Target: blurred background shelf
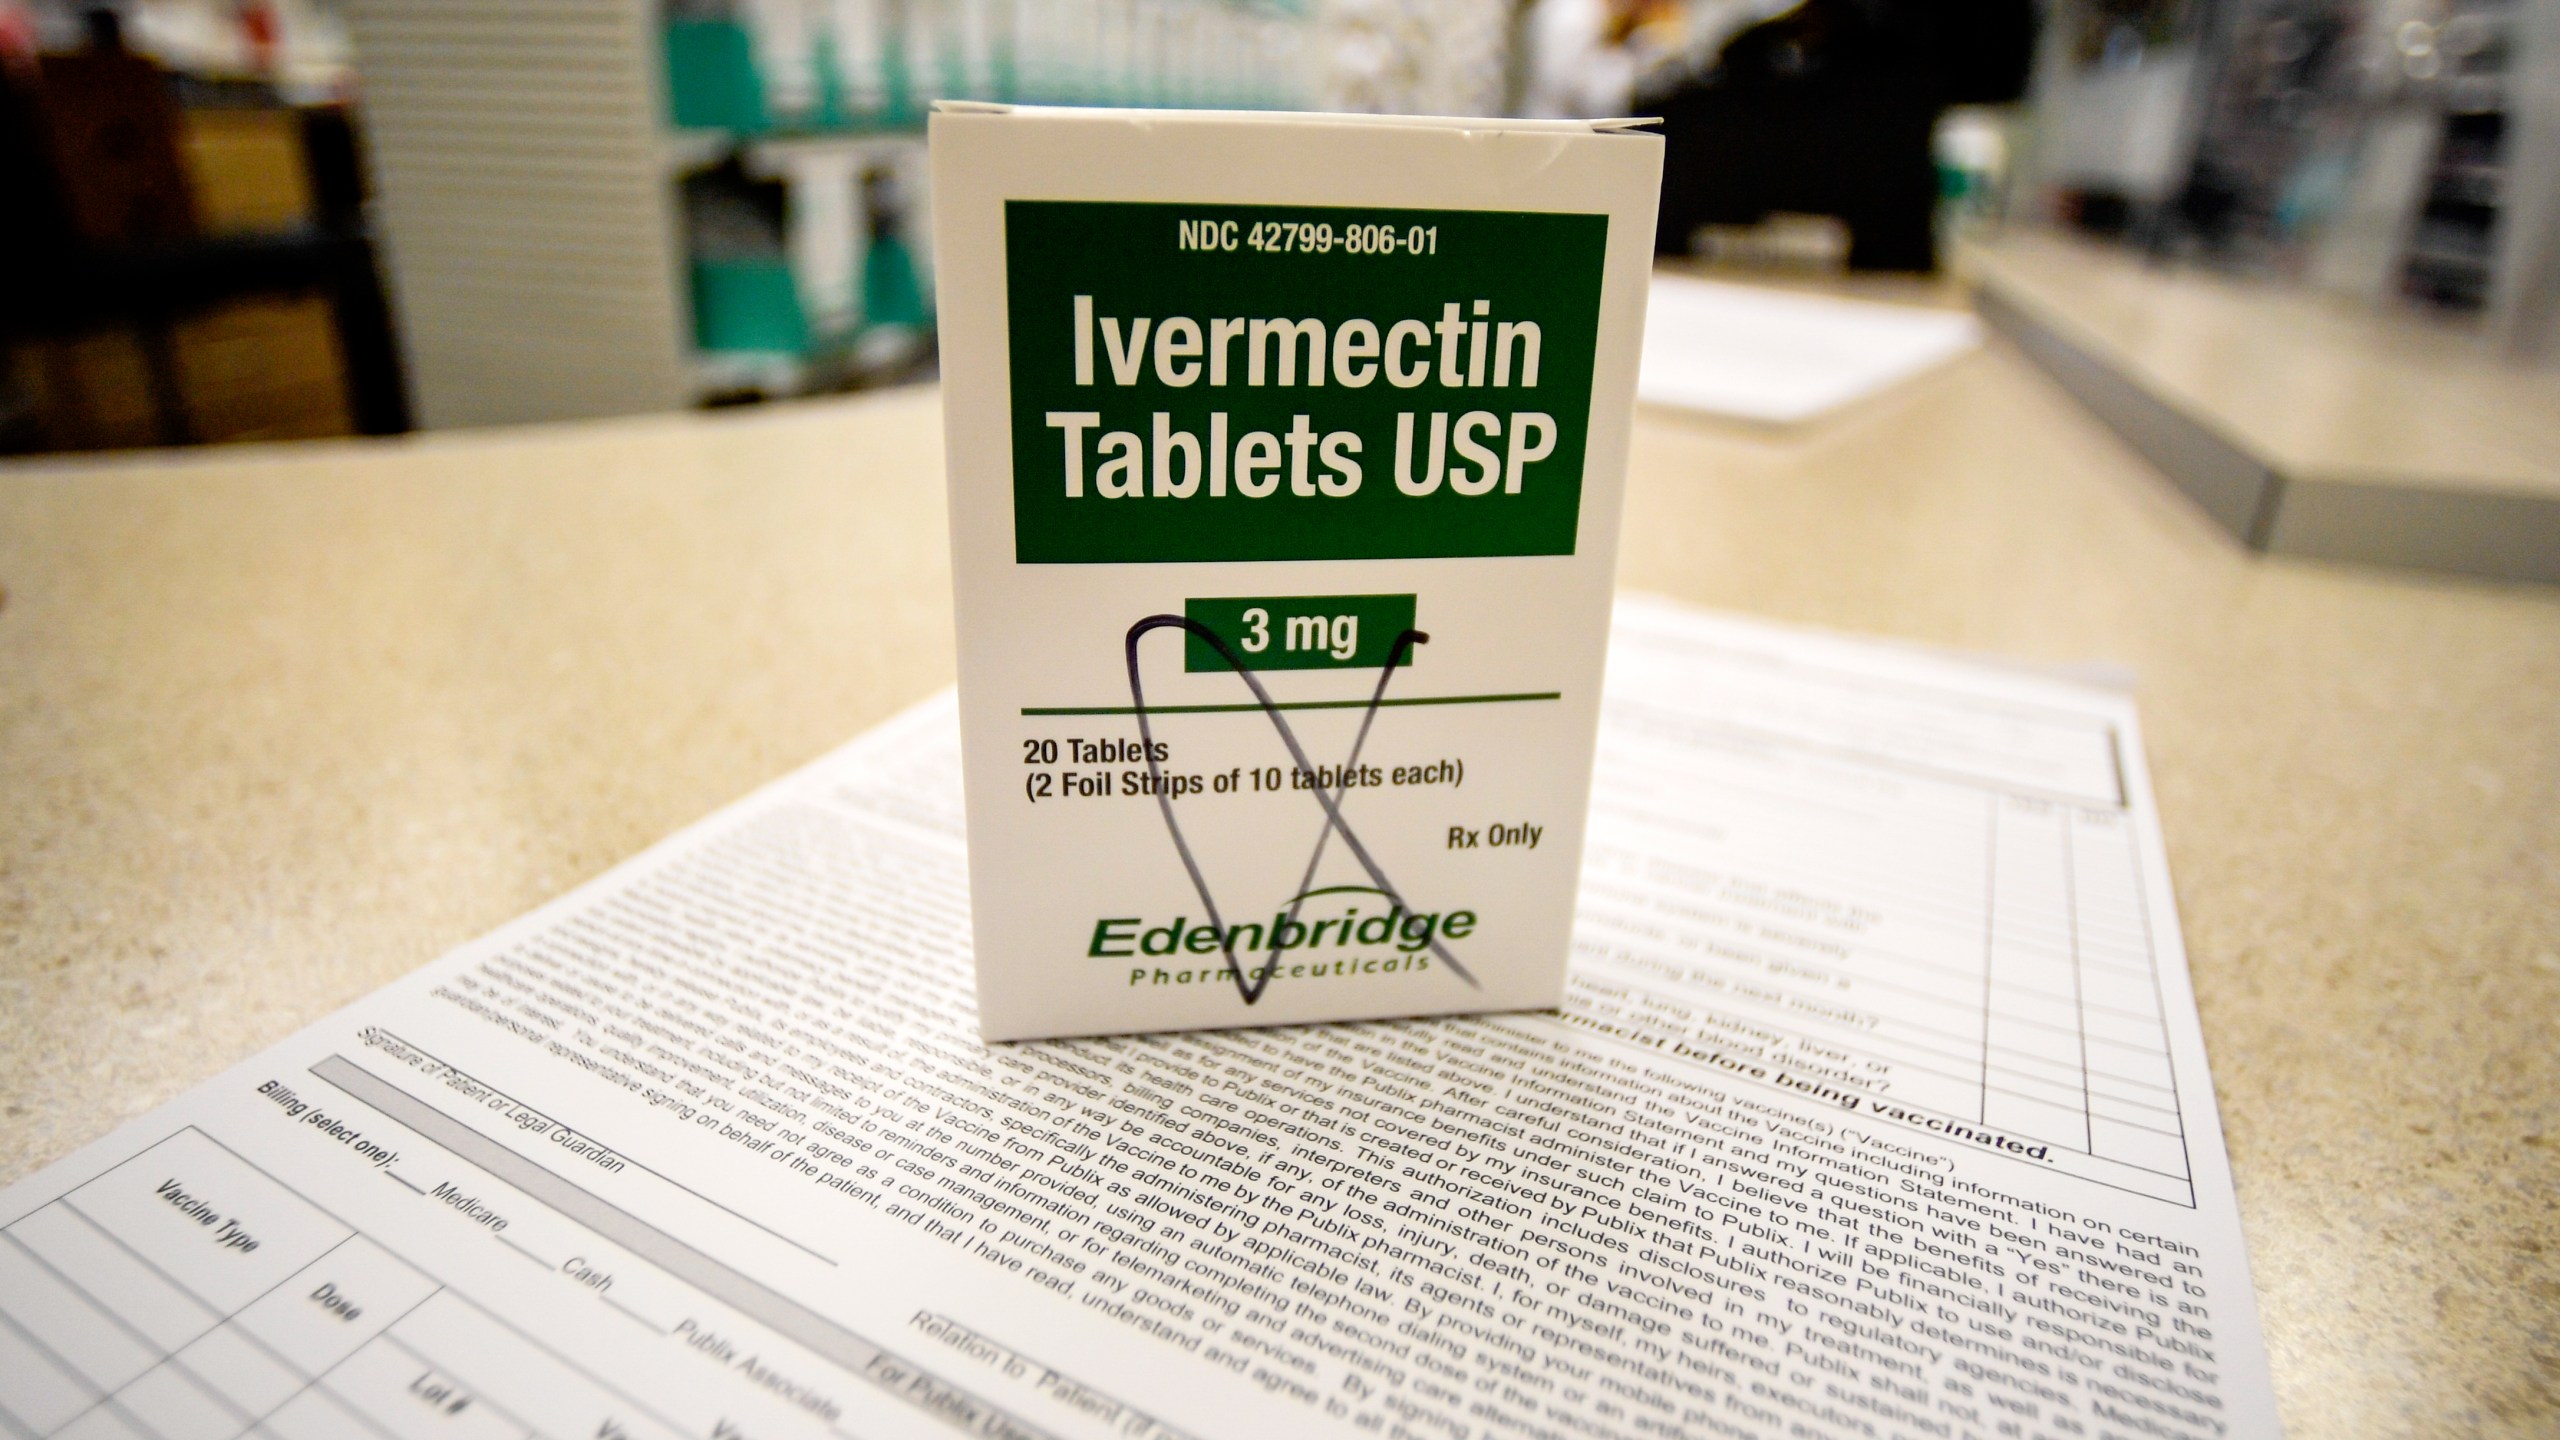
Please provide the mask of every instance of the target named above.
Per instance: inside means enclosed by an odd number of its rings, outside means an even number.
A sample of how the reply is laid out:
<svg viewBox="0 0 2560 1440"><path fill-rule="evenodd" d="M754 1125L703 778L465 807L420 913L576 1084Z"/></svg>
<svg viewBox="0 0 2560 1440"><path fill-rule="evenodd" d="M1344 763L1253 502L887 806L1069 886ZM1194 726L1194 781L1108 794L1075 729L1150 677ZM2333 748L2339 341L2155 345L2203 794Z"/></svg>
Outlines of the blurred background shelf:
<svg viewBox="0 0 2560 1440"><path fill-rule="evenodd" d="M424 428L629 413L888 383L932 373L934 308L923 121L937 99L1224 108L1345 108L1496 114L1506 102L1516 0L541 0L344 0L361 69L390 285L401 314L411 390Z"/></svg>
<svg viewBox="0 0 2560 1440"><path fill-rule="evenodd" d="M934 312L922 120L938 98L1260 107L1308 104L1303 55L1309 12L1290 0L560 0L348 0L353 46L362 63L392 289L403 316L411 386L425 428L631 413L859 386L930 372Z"/></svg>
<svg viewBox="0 0 2560 1440"><path fill-rule="evenodd" d="M547 422L734 404L930 379L939 365L924 119L937 99L1474 115L1654 115L1666 142L1659 257L1765 287L1937 276L1967 246L1983 310L2154 457L2230 533L2256 548L2506 576L2560 579L2549 512L2560 345L2560 0L1372 0L0 0L0 257L32 281L0 289L0 452L66 450Z"/></svg>
<svg viewBox="0 0 2560 1440"><path fill-rule="evenodd" d="M2015 207L2160 259L2268 284L2340 294L2381 313L2412 308L2480 318L2484 344L2528 364L2560 360L2560 6L2545 0L2058 0L2043 33Z"/></svg>

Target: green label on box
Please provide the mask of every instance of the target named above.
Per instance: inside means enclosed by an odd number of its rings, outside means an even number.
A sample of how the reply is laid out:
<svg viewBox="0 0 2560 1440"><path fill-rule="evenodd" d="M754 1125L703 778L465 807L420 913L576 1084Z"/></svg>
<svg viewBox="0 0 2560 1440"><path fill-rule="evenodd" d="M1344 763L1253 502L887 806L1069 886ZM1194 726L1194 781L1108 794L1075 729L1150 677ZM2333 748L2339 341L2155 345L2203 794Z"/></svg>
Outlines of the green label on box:
<svg viewBox="0 0 2560 1440"><path fill-rule="evenodd" d="M1413 594L1208 598L1186 599L1185 616L1215 632L1246 670L1265 670L1382 668L1400 634L1414 627L1418 601ZM1233 667L1196 633L1187 636L1186 672L1225 672ZM1398 662L1400 668L1413 665L1419 646L1408 649Z"/></svg>
<svg viewBox="0 0 2560 1440"><path fill-rule="evenodd" d="M1596 214L1012 200L1005 203L1015 551L1018 563L1248 561L1571 554L1575 551L1608 218Z"/></svg>

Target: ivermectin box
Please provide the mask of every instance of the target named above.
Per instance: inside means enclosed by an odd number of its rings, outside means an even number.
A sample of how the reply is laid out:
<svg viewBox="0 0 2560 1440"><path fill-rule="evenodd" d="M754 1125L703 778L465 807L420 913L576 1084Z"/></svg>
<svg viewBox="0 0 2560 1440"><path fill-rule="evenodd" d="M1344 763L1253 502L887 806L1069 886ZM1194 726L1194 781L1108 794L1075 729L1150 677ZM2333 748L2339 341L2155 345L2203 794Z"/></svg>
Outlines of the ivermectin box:
<svg viewBox="0 0 2560 1440"><path fill-rule="evenodd" d="M1660 140L1613 124L943 106L930 123L978 1007L990 1040L1550 1007L1561 999L1591 773L1630 417L1661 162Z"/></svg>

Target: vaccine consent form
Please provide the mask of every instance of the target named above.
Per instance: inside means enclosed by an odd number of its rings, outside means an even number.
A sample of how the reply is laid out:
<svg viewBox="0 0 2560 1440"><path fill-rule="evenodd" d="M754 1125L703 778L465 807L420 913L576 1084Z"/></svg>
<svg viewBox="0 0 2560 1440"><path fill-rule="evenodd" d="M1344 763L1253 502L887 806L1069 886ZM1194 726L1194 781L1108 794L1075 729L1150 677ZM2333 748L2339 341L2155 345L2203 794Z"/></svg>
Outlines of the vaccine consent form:
<svg viewBox="0 0 2560 1440"><path fill-rule="evenodd" d="M1553 1011L988 1045L977 1036L955 706L943 696L0 1193L0 1435L15 1437L1121 1437L1433 1436L1457 1440L1656 1440L1660 1437L2232 1437L2277 1432L2262 1339L2133 707L2115 694L1622 598L1618 605L1568 997ZM1072 957L1112 984L1144 959Z"/></svg>

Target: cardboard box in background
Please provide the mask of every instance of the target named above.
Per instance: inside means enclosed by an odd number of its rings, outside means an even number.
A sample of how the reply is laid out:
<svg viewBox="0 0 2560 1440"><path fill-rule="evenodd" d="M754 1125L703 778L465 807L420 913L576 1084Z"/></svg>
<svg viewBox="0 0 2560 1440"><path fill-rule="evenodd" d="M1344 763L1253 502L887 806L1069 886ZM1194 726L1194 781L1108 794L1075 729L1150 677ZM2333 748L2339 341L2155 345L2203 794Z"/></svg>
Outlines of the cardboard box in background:
<svg viewBox="0 0 2560 1440"><path fill-rule="evenodd" d="M160 335L104 318L84 334L15 337L0 356L0 451L84 451L152 446L168 441L164 404L180 412L189 439L217 443L323 438L357 434L346 358L329 297L317 283L303 290L240 295L176 314ZM142 151L155 154L164 139L179 174L160 186L179 196L162 207L184 217L172 244L291 231L318 221L303 111L275 106L171 108L147 117L170 128ZM84 183L108 192L138 185L132 178L92 171ZM165 375L154 378L149 346L165 344ZM111 194L87 199L88 208L116 214ZM168 87L159 75L153 94Z"/></svg>
<svg viewBox="0 0 2560 1440"><path fill-rule="evenodd" d="M276 107L194 108L187 111L181 138L199 229L206 235L275 232L311 223L314 217L313 189L306 157L303 116L298 110Z"/></svg>

